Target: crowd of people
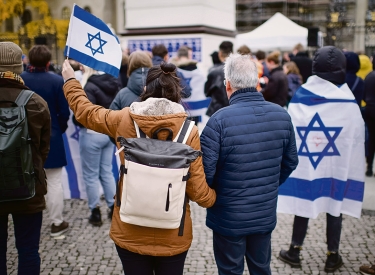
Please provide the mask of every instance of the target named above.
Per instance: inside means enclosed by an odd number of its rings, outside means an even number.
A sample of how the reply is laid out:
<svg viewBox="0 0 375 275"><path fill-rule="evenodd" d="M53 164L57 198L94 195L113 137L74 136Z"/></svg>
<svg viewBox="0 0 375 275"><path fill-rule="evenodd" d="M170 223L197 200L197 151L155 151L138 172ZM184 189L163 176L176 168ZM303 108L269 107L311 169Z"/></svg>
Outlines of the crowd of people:
<svg viewBox="0 0 375 275"><path fill-rule="evenodd" d="M215 260L220 274L243 274L245 258L250 274L271 274L271 235L276 225L276 212L279 188L298 166L299 158L293 121L287 110L297 97L301 97L310 80L318 78L324 89L335 89L347 84L364 119L368 135L366 142L367 177L372 177L375 148L375 65L367 56L329 46L317 50L312 59L301 44L296 45L291 53L272 52L267 54L260 50L253 54L245 44L235 51L231 41L223 41L212 55L213 66L209 69L207 77L198 67L189 47L183 45L171 59L167 49L163 44L153 46L152 53L137 50L129 55L124 53L118 78L83 65L74 60L65 60L61 75L50 71L51 51L44 45L35 45L26 57L15 43L0 42L0 104L12 104L23 90L30 90L34 92L25 106L35 177L35 194L21 200L0 196L0 274L7 274L6 259L8 215L12 215L19 258L18 274L40 274L39 245L43 211L47 206L51 226L50 235L54 237L64 234L69 228L69 223L64 220L63 209L62 168L67 165L63 137L69 118L80 127L79 142L82 171L88 199L89 223L95 226L102 226L99 185L102 186L111 224L110 237L114 242L126 275L183 274L184 261L193 239L189 200L207 208L206 224L213 232L213 245ZM142 135L163 140L179 140L186 118L194 122L184 140L185 145L204 153L191 162L188 175L182 179L186 184L186 201L179 228L169 228L144 226L128 222L124 198L132 191L125 186L133 167L119 142L120 138L132 139ZM327 258L324 271L333 273L344 264L339 252L342 219L340 209L338 216L327 212ZM306 234L309 218L295 215L290 250L281 250L278 258L294 267L301 267L300 252ZM210 118L200 135L197 125L201 122L201 114L195 110L194 103L210 98L206 113ZM112 157L114 144L118 146L121 163L121 177L117 184L112 171ZM169 182L165 213L177 198ZM365 274L375 274L375 265L364 265L359 268ZM9 129L9 118L0 118L0 132ZM5 193L7 182L0 181L0 191ZM350 120L352 115L343 111L341 116ZM348 143L356 138L348 135ZM328 165L325 170L337 169ZM70 117L70 108L75 116Z"/></svg>

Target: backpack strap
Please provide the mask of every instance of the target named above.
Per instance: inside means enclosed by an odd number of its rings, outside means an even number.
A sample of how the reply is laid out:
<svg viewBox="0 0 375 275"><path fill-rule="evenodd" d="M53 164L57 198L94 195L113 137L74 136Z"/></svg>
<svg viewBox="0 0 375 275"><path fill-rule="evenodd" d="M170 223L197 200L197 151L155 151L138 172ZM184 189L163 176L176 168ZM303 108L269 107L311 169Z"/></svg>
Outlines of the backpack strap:
<svg viewBox="0 0 375 275"><path fill-rule="evenodd" d="M186 119L175 139L172 141L180 143L185 144L195 124L193 121Z"/></svg>
<svg viewBox="0 0 375 275"><path fill-rule="evenodd" d="M186 194L185 195L185 196L183 208L183 214L181 220L179 229L178 236L183 236L185 221L187 202L188 204L188 198Z"/></svg>
<svg viewBox="0 0 375 275"><path fill-rule="evenodd" d="M351 89L353 93L356 88L358 84L360 79L358 78L360 77L357 77L352 87L351 88Z"/></svg>
<svg viewBox="0 0 375 275"><path fill-rule="evenodd" d="M135 121L133 120L137 136L137 138L150 138L148 137L147 137L145 133L141 130Z"/></svg>
<svg viewBox="0 0 375 275"><path fill-rule="evenodd" d="M25 106L34 93L33 91L27 90L22 90L19 94L15 102L18 106Z"/></svg>

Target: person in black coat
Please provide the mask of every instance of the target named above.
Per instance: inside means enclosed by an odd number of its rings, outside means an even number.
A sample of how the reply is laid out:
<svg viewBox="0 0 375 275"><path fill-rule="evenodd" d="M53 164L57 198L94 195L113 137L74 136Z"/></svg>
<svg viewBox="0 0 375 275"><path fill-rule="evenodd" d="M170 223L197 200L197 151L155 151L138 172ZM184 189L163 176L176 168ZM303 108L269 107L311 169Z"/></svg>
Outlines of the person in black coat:
<svg viewBox="0 0 375 275"><path fill-rule="evenodd" d="M286 106L287 103L289 86L287 77L284 72L282 67L280 65L280 51L276 51L268 55L266 60L267 66L270 71L270 76L267 83L266 87L262 89L261 93L262 92L265 100L279 105L282 107Z"/></svg>
<svg viewBox="0 0 375 275"><path fill-rule="evenodd" d="M298 68L303 79L302 79L305 84L307 80L312 74L312 61L309 57L308 52L304 50L303 46L301 44L297 44L293 50L294 56L291 60L291 61L295 62Z"/></svg>
<svg viewBox="0 0 375 275"><path fill-rule="evenodd" d="M216 64L211 68L207 77L207 80L205 84L204 91L206 97L211 97L211 101L206 113L209 116L211 116L218 110L229 105L229 102L226 93L224 83L224 63ZM229 41L225 41L220 44L219 49L219 58L223 63L232 51L233 53L233 43Z"/></svg>
<svg viewBox="0 0 375 275"><path fill-rule="evenodd" d="M359 77L356 74L360 68L360 63L359 58L357 54L353 52L345 52L344 54L345 56L347 61L346 66L346 82L349 87L353 93L358 104L360 108L361 106L361 102L363 98L364 92L364 81Z"/></svg>
<svg viewBox="0 0 375 275"><path fill-rule="evenodd" d="M369 135L368 142L368 149L366 161L367 161L367 167L366 176L371 177L373 176L373 163L375 151L375 70L367 75L364 82L364 100L366 103L365 111L364 112L365 120L368 130ZM375 54L372 61L373 65L373 69L375 69Z"/></svg>

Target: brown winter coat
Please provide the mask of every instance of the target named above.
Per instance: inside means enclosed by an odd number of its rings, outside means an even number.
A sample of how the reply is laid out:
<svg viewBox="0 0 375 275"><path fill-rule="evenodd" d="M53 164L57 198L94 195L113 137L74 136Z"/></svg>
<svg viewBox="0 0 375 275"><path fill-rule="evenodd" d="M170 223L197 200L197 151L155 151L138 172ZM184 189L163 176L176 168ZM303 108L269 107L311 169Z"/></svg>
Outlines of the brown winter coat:
<svg viewBox="0 0 375 275"><path fill-rule="evenodd" d="M32 141L31 147L34 166L34 170L36 178L35 183L35 188L36 192L34 197L30 199L22 201L6 202L0 202L0 215L15 213L30 214L40 212L45 209L45 201L44 196L47 192L47 186L45 174L43 167L49 151L51 124L50 115L47 103L38 94L34 93L28 102L26 106L27 117L29 134ZM27 89L29 88L14 80L6 79L0 79L0 101L15 101L22 89Z"/></svg>
<svg viewBox="0 0 375 275"><path fill-rule="evenodd" d="M132 138L136 137L136 133L133 121L134 119L140 128L146 135L151 136L154 131L160 128L165 127L171 128L174 134L177 134L187 116L185 112L176 113L159 116L153 116L137 115L131 112L129 107L123 109L119 111L109 110L91 103L87 98L78 81L74 80L70 80L64 84L64 92L70 107L73 111L77 120L87 128L110 136L116 139L120 136L127 138ZM110 232L110 236L116 245L133 252L145 255L160 256L169 256L176 255L188 250L192 241L192 223L189 203L187 209L184 233L182 237L178 237L178 229L171 230L167 229L150 228L128 224L121 221L119 215L119 207L115 205L115 209ZM186 192L189 199L196 202L203 207L210 207L214 204L216 197L215 191L209 188L206 182L202 161L202 157L200 157L191 164L190 172L191 176L187 183L187 188ZM198 128L195 125L186 143L196 150L201 150ZM166 133L160 132L159 139L166 139ZM120 158L123 165L124 156L121 152ZM120 178L119 185L121 192L122 182Z"/></svg>

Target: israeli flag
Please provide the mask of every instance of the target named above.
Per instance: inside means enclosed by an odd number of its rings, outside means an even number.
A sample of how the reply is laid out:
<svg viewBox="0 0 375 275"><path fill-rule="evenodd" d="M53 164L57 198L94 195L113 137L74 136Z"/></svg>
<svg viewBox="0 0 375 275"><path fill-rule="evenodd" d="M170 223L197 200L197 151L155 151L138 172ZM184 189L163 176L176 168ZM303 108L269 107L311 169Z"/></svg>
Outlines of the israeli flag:
<svg viewBox="0 0 375 275"><path fill-rule="evenodd" d="M120 43L117 37L104 22L93 15L87 12L76 5L74 5L70 21L66 46L65 51L65 55L87 66L97 70L105 72L114 76L114 77L118 77L122 59L122 52Z"/></svg>
<svg viewBox="0 0 375 275"><path fill-rule="evenodd" d="M296 139L299 161L299 165L286 182L280 186L277 212L287 213L309 218L316 218L318 214L324 212L338 217L340 213L360 218L364 193L365 157L364 146L365 134L364 123L358 106L352 92L346 84L338 87L331 83L316 76L312 76L296 93L292 99L288 110L293 122Z"/></svg>
<svg viewBox="0 0 375 275"><path fill-rule="evenodd" d="M183 106L184 106L189 117L199 117L199 122L208 122L208 116L206 116L206 112L209 105L211 101L211 98L207 98L204 93L204 87L206 80L205 76L198 68L192 71L184 70L178 68L178 70L181 74L184 79L191 89L191 96L186 99L182 99Z"/></svg>

